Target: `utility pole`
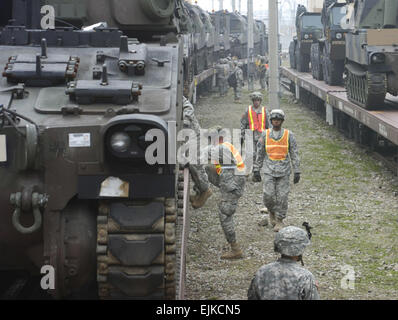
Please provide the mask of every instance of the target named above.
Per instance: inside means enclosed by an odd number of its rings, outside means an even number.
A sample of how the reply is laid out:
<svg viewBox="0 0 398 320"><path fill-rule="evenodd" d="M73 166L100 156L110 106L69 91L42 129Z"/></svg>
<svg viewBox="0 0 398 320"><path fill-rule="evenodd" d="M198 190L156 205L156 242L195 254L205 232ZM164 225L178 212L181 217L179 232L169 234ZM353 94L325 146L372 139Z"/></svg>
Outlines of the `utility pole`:
<svg viewBox="0 0 398 320"><path fill-rule="evenodd" d="M219 10L223 10L223 0L219 0Z"/></svg>
<svg viewBox="0 0 398 320"><path fill-rule="evenodd" d="M248 12L247 11L248 23L248 65L247 63L248 69L248 90L253 90L254 88L254 53L254 38L253 31L254 33L253 26L253 0L248 0L247 4L247 8Z"/></svg>
<svg viewBox="0 0 398 320"><path fill-rule="evenodd" d="M239 0L239 8L238 10L241 14L241 0Z"/></svg>
<svg viewBox="0 0 398 320"><path fill-rule="evenodd" d="M232 10L232 12L235 12L236 11L236 7L235 4L236 6L235 0L231 0Z"/></svg>
<svg viewBox="0 0 398 320"><path fill-rule="evenodd" d="M278 21L278 0L269 0L269 47L269 66L270 70L269 83L269 98L270 110L279 108L279 48L278 34L279 30Z"/></svg>

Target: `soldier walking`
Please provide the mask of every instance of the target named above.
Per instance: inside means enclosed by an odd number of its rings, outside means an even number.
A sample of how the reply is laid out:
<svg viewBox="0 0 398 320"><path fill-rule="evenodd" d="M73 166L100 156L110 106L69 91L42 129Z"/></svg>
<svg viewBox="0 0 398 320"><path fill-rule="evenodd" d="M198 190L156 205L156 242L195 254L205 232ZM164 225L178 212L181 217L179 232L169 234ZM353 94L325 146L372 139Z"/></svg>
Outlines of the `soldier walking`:
<svg viewBox="0 0 398 320"><path fill-rule="evenodd" d="M269 213L270 221L276 233L284 226L283 221L286 217L288 206L288 197L290 189L289 179L291 172L291 164L292 164L294 175L294 184L298 183L300 179L300 163L297 144L293 133L289 130L281 128L285 117L283 110L279 109L275 109L270 112L270 119L272 127L264 132L257 145L257 157L254 164L253 175L260 176L259 172L262 166L263 178L263 197L264 203Z"/></svg>
<svg viewBox="0 0 398 320"><path fill-rule="evenodd" d="M289 226L282 229L276 234L274 242L274 250L281 254L281 258L275 262L262 266L255 275L248 290L248 300L318 300L320 299L315 278L312 273L303 267L302 256L305 248L311 243L305 231L300 228L293 226ZM302 267L296 262L301 261Z"/></svg>
<svg viewBox="0 0 398 320"><path fill-rule="evenodd" d="M267 73L269 68L268 63L266 63L265 57L261 57L259 67L258 65L259 71L259 80L262 91L266 89L266 85L268 87Z"/></svg>
<svg viewBox="0 0 398 320"><path fill-rule="evenodd" d="M265 130L269 128L268 112L265 106L260 106L263 99L263 95L259 92L254 92L249 95L252 101L252 105L249 105L245 112L242 116L241 121L241 144L243 144L246 129L250 129L253 133L253 144L254 148L253 155L253 161L257 160L256 159L257 151L256 149L258 140L261 138L262 134ZM259 173L260 172L256 172L257 176L253 176L253 181L257 182L261 181L261 177Z"/></svg>
<svg viewBox="0 0 398 320"><path fill-rule="evenodd" d="M194 209L199 208L203 206L207 200L212 194L207 174L205 170L204 165L199 163L199 160L197 164L189 164L189 168L190 174L194 183L194 189L197 193L196 195L190 198L191 204ZM201 127L194 113L194 108L188 99L183 96L183 118L184 128L188 128L194 130L197 139L197 143L196 150L200 150L200 131Z"/></svg>
<svg viewBox="0 0 398 320"><path fill-rule="evenodd" d="M207 157L207 160L212 160L213 164L206 165L206 170L210 182L220 189L221 197L218 203L219 213L219 217L222 228L227 241L230 246L230 250L222 255L220 259L237 259L242 257L242 251L236 240L236 235L234 225L233 216L236 210L239 198L243 195L245 183L245 178L244 174L245 168L242 157L236 148L229 142L225 141L221 133L218 127L215 139L214 144L209 146L204 150L203 155Z"/></svg>

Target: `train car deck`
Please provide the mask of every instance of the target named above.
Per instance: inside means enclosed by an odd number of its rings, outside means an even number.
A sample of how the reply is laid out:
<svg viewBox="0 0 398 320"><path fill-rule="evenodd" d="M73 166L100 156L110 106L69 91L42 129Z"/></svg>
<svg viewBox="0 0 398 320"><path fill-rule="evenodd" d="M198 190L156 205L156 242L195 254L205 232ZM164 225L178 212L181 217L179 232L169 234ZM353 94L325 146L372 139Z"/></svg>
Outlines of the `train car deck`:
<svg viewBox="0 0 398 320"><path fill-rule="evenodd" d="M347 97L345 88L337 86L328 86L325 82L313 79L311 73L302 73L290 68L282 67L281 74L290 80L295 84L296 98L300 98L300 88L305 89L321 99L325 101L326 113L326 121L333 125L333 111L336 110L342 111L350 117L355 119L394 144L398 146L398 99L390 95L387 96L385 104L376 110L367 110L349 101Z"/></svg>

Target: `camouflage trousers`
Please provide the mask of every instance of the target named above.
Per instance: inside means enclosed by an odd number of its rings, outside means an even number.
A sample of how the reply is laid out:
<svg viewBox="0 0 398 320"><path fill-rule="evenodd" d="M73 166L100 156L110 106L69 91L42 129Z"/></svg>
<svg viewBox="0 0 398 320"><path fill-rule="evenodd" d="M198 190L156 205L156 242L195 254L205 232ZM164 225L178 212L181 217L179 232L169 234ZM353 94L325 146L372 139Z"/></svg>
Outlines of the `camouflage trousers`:
<svg viewBox="0 0 398 320"><path fill-rule="evenodd" d="M237 85L239 86L234 87L234 96L235 100L240 100L242 95L242 86L241 86Z"/></svg>
<svg viewBox="0 0 398 320"><path fill-rule="evenodd" d="M194 189L198 191L200 193L202 193L208 190L209 186L209 182L208 178L204 165L200 164L189 164L189 169L192 179L194 183Z"/></svg>
<svg viewBox="0 0 398 320"><path fill-rule="evenodd" d="M228 92L229 87L228 84L227 79L221 78L219 78L217 82L218 82L219 92L220 96L225 96Z"/></svg>
<svg viewBox="0 0 398 320"><path fill-rule="evenodd" d="M264 77L260 77L259 80L261 88L261 89L265 89L266 87L266 78Z"/></svg>
<svg viewBox="0 0 398 320"><path fill-rule="evenodd" d="M236 235L234 225L233 216L237 207L239 198L243 195L245 183L245 175L234 175L234 169L223 169L222 173L218 175L215 170L213 165L210 165L205 167L208 175L209 181L220 189L221 197L220 201L218 202L219 214L219 220L225 236L228 243L236 242Z"/></svg>
<svg viewBox="0 0 398 320"><path fill-rule="evenodd" d="M277 218L282 220L286 218L288 207L288 196L290 191L290 187L289 180L290 175L279 177L274 177L265 173L263 176L263 198L264 204L267 208L270 213L274 213Z"/></svg>

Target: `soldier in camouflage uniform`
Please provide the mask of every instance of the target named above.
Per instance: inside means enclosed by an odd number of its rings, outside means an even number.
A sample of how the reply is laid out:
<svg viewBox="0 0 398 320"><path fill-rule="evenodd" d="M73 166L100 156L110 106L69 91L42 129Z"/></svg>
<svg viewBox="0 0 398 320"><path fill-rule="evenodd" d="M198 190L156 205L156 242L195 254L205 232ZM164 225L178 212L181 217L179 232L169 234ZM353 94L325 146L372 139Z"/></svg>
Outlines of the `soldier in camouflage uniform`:
<svg viewBox="0 0 398 320"><path fill-rule="evenodd" d="M263 176L263 198L265 206L268 210L271 224L274 226L274 231L277 232L283 227L283 219L285 219L288 207L288 197L290 189L289 179L291 172L291 162L293 167L294 177L294 184L298 183L300 179L300 163L296 139L291 131L282 128L282 124L285 118L283 110L275 109L270 112L270 118L272 129L267 129L259 140L257 146L257 157L253 167L253 175L259 176L259 172L262 166Z"/></svg>
<svg viewBox="0 0 398 320"><path fill-rule="evenodd" d="M226 96L227 93L229 88L227 79L230 73L229 66L227 59L222 58L216 66L217 74L217 84L219 88L219 92L221 97Z"/></svg>
<svg viewBox="0 0 398 320"><path fill-rule="evenodd" d="M247 107L245 112L241 118L241 144L243 144L246 129L249 129L253 131L253 144L254 148L253 157L253 161L255 161L257 153L256 148L258 140L261 138L263 131L269 128L268 110L264 107L260 105L264 96L259 92L254 92L249 95L253 104ZM258 173L258 176L253 176L253 181L257 182L262 180Z"/></svg>
<svg viewBox="0 0 398 320"><path fill-rule="evenodd" d="M263 266L258 270L250 285L248 292L248 300L320 300L317 288L317 283L312 273L297 263L298 261L302 261L302 255L305 249L310 243L310 241L305 231L300 228L292 226L288 226L280 230L276 235L274 242L274 250L282 255L277 261Z"/></svg>
<svg viewBox="0 0 398 320"><path fill-rule="evenodd" d="M209 187L209 182L207 174L203 165L198 162L197 164L189 164L189 169L192 179L194 182L194 190L196 190L198 194L190 198L191 203L194 209L202 207L208 198L212 195L212 191ZM183 97L183 116L184 128L188 128L194 130L197 139L197 143L196 150L200 150L200 131L201 127L194 113L194 109L192 105L189 100Z"/></svg>
<svg viewBox="0 0 398 320"><path fill-rule="evenodd" d="M206 170L210 182L214 185L219 188L221 194L221 198L218 204L220 222L227 241L232 249L222 255L220 259L237 259L242 257L242 251L236 240L233 217L237 207L238 201L243 194L245 185L244 166L242 158L233 145L223 140L222 133L218 127L215 135L215 145L211 145L204 149L202 155L202 161L209 160L217 164L210 164L206 166Z"/></svg>
<svg viewBox="0 0 398 320"><path fill-rule="evenodd" d="M242 67L243 67L243 63L241 62L236 62L234 71L236 79L237 84L235 88L234 86L234 96L236 104L241 102L242 89L244 84L243 72Z"/></svg>
<svg viewBox="0 0 398 320"><path fill-rule="evenodd" d="M265 90L267 84L268 87L268 81L266 81L267 72L268 68L268 64L266 62L265 57L261 57L259 67L258 65L259 75L259 79L260 85L262 90Z"/></svg>

